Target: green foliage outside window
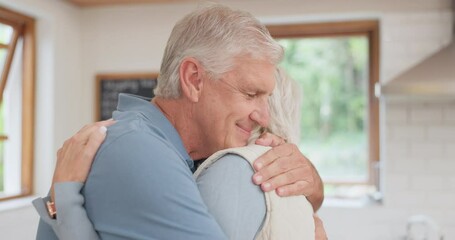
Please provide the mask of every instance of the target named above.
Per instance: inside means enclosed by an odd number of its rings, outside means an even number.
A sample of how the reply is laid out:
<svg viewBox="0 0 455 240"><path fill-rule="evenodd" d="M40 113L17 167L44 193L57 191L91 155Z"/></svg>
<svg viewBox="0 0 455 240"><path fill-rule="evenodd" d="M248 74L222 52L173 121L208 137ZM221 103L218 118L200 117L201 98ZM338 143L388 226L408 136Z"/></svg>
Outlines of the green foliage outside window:
<svg viewBox="0 0 455 240"><path fill-rule="evenodd" d="M368 39L364 37L332 37L328 38L282 39L278 41L285 47L285 57L281 66L286 69L290 76L301 84L303 91L300 148L315 164L324 181L366 181L368 176L368 137L367 133L368 115L368 92L367 88L368 80Z"/></svg>

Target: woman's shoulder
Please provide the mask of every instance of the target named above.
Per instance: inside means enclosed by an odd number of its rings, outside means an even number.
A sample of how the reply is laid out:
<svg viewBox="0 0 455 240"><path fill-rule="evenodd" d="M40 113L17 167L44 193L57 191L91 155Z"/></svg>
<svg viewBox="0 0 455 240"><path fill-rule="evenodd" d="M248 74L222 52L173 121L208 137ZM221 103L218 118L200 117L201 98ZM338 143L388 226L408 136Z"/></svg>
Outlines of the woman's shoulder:
<svg viewBox="0 0 455 240"><path fill-rule="evenodd" d="M204 171L216 163L216 167L220 167L235 170L249 170L248 173L254 172L252 165L256 159L267 151L272 148L258 145L249 145L244 147L231 148L223 150L217 152L212 155L200 165L198 169L194 174L195 178L196 178Z"/></svg>

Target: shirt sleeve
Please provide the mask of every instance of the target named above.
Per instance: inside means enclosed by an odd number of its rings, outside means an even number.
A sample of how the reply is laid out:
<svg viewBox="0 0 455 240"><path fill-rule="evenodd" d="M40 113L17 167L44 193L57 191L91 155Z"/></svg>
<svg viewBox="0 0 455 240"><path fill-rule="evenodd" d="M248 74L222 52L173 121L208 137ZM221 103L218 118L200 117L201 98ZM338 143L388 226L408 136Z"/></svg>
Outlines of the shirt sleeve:
<svg viewBox="0 0 455 240"><path fill-rule="evenodd" d="M88 215L101 239L226 239L225 235L218 224L209 212L200 195L196 183L186 162L173 148L159 138L143 133L134 132L123 135L104 148L99 151L91 170L88 179L82 192L85 197L85 207Z"/></svg>
<svg viewBox="0 0 455 240"><path fill-rule="evenodd" d="M38 198L36 199L32 202L40 217L40 219L37 231L36 240L58 240L58 238L54 232L52 226L52 224L56 224L54 220L50 218L48 213L46 207L45 203L49 200L49 196L42 198Z"/></svg>
<svg viewBox="0 0 455 240"><path fill-rule="evenodd" d="M214 163L200 174L196 181L203 199L209 209L229 239L242 240L253 240L262 227L266 212L266 206L264 194L259 187L252 182L252 178L254 171L246 159L234 154L229 154L224 156Z"/></svg>
<svg viewBox="0 0 455 240"><path fill-rule="evenodd" d="M49 196L43 199L38 199L33 202L44 224L48 224L58 239L73 240L83 239L92 240L98 240L99 238L90 221L83 206L84 202L84 197L81 195L80 191L83 186L83 183L75 182L56 183L54 187L55 191L55 201L57 213L57 219L52 219L50 218L45 207L45 202L49 200ZM47 238L52 234L46 233Z"/></svg>
<svg viewBox="0 0 455 240"><path fill-rule="evenodd" d="M73 182L66 182L64 183L59 183L55 184L55 201L57 213L57 220L58 224L53 226L54 231L60 239L76 240L81 239L94 240L98 240L99 238L91 223L83 206L84 202L84 198L80 192L83 186L83 183Z"/></svg>

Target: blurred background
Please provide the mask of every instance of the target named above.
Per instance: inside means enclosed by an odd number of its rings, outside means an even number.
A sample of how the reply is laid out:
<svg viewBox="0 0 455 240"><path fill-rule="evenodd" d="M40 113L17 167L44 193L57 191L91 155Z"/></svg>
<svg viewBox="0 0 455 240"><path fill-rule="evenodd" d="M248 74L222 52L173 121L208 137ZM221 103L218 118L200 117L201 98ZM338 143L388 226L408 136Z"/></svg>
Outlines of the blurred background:
<svg viewBox="0 0 455 240"><path fill-rule="evenodd" d="M303 92L300 149L316 166L325 184L326 199L319 213L325 224L329 239L340 240L439 239L455 239L455 100L454 2L450 0L333 0L321 1L297 0L233 0L217 2L250 12L261 20L285 49L285 57L280 65L301 85ZM29 202L36 197L46 195L51 182L57 150L63 142L85 124L97 120L100 102L96 76L129 76L134 79L158 74L165 45L174 24L183 16L205 2L185 0L0 0L0 239L34 239L39 218Z"/></svg>

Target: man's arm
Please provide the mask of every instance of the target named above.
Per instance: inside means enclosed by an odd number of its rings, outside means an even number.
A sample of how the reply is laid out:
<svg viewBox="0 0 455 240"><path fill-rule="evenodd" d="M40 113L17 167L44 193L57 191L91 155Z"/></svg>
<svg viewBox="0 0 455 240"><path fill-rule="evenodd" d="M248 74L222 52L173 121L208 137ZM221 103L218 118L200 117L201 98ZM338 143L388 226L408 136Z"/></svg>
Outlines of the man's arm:
<svg viewBox="0 0 455 240"><path fill-rule="evenodd" d="M312 163L299 151L298 147L294 144L287 143L282 139L274 135L267 133L257 140L256 144L267 146L272 146L273 148L261 156L255 161L254 166L257 172L253 177L253 181L260 186L265 191L270 191L275 190L279 196L305 195L312 205L315 212L319 209L322 204L324 197L322 180Z"/></svg>
<svg viewBox="0 0 455 240"><path fill-rule="evenodd" d="M123 135L109 144L103 146L99 151L83 191L87 213L101 239L160 239L164 237L168 239L226 239L220 227L209 213L199 193L197 186L185 161L166 143L155 137L151 137L138 129L137 132L129 133Z"/></svg>
<svg viewBox="0 0 455 240"><path fill-rule="evenodd" d="M324 186L321 178L318 172L310 160L307 161L311 164L312 169L314 184L314 190L312 194L308 196L307 197L308 201L312 204L314 212L317 212L322 205L324 198ZM304 157L306 156L301 155Z"/></svg>
<svg viewBox="0 0 455 240"><path fill-rule="evenodd" d="M84 202L84 197L79 193L84 183L74 182L65 182L55 184L55 202L58 215L56 219L51 219L44 206L45 202L49 200L49 197L36 199L33 203L43 221L44 222L40 223L37 239L57 239L53 237L54 233L59 239L72 240L77 240L81 239L90 240L98 240L99 238L91 223L83 206ZM53 229L49 229L50 226Z"/></svg>
<svg viewBox="0 0 455 240"><path fill-rule="evenodd" d="M81 239L94 240L99 239L83 207L84 199L80 192L84 182L85 182L96 152L106 136L106 128L116 122L110 120L90 124L85 126L76 134L66 141L64 145L59 149L57 156L57 163L51 189L51 196L36 199L32 202L40 216L40 222L38 228L36 239L43 239L47 240L54 239ZM49 215L46 206L46 202L51 200L55 202L56 209L59 216L58 219L52 219ZM54 183L58 183L57 196L57 202L54 194Z"/></svg>

